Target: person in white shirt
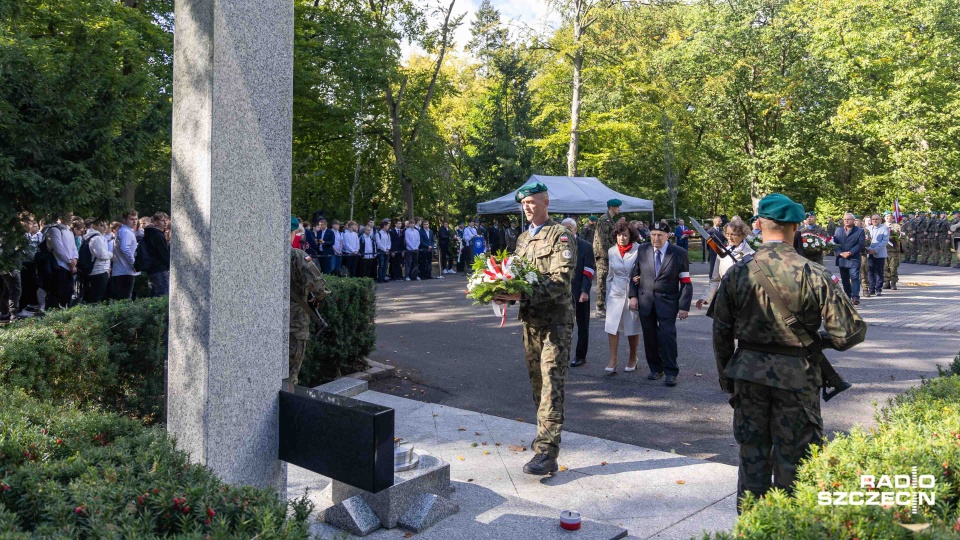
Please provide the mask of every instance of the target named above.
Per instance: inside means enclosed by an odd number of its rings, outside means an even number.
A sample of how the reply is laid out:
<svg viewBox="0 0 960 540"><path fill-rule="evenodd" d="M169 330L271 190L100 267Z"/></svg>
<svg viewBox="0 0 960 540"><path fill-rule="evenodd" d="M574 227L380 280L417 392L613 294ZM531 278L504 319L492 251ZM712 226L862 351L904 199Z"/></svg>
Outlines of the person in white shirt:
<svg viewBox="0 0 960 540"><path fill-rule="evenodd" d="M474 260L474 255L472 239L477 236L476 223L474 220L470 220L468 226L463 231L463 255L465 275L468 275L472 270L472 264Z"/></svg>
<svg viewBox="0 0 960 540"><path fill-rule="evenodd" d="M418 252L420 244L420 232L415 227L414 220L406 221L406 227L404 233L405 246L404 261L406 272L406 281L413 279L420 281L418 263Z"/></svg>
<svg viewBox="0 0 960 540"><path fill-rule="evenodd" d="M334 246L333 244L334 257L331 266L331 273L337 274L343 263L343 239L344 231L341 230L341 223L335 219L330 223L334 233Z"/></svg>
<svg viewBox="0 0 960 540"><path fill-rule="evenodd" d="M110 229L107 220L101 218L93 220L83 241L87 242L92 258L93 266L89 274L84 277L84 303L100 303L106 298L107 289L110 276L111 264L113 254L108 247L104 233Z"/></svg>
<svg viewBox="0 0 960 540"><path fill-rule="evenodd" d="M384 283L390 279L387 275L389 255L392 247L389 230L391 223L389 219L384 219L381 223L381 228L377 231L375 240L378 262L377 282Z"/></svg>
<svg viewBox="0 0 960 540"><path fill-rule="evenodd" d="M77 271L78 252L74 236L69 227L59 222L56 216L50 220L53 224L44 233L44 240L47 244L47 248L53 253L56 262L56 266L51 277L52 283L43 283L46 294L46 307L57 307L66 308L70 306L73 294L73 278Z"/></svg>
<svg viewBox="0 0 960 540"><path fill-rule="evenodd" d="M752 233L746 223L739 219L732 219L724 228L724 233L729 246L734 246L732 250L736 259L725 257L719 258L712 271L708 288L704 291L696 303L697 309L702 309L712 301L726 272L735 265L738 261L755 252L745 240Z"/></svg>
<svg viewBox="0 0 960 540"><path fill-rule="evenodd" d="M376 275L376 242L373 237L373 232L372 227L364 226L360 240L362 260L358 274L359 277L367 277L375 279Z"/></svg>
<svg viewBox="0 0 960 540"><path fill-rule="evenodd" d="M359 236L357 232L358 226L355 221L348 221L343 234L342 243L343 263L348 270L350 277L357 277L357 272L359 255Z"/></svg>
<svg viewBox="0 0 960 540"><path fill-rule="evenodd" d="M138 244L134 229L138 222L138 215L136 210L130 210L123 215L122 224L118 232L113 253L113 268L109 286L110 290L110 297L115 300L131 299L133 291L135 278L140 273L135 270L136 249Z"/></svg>

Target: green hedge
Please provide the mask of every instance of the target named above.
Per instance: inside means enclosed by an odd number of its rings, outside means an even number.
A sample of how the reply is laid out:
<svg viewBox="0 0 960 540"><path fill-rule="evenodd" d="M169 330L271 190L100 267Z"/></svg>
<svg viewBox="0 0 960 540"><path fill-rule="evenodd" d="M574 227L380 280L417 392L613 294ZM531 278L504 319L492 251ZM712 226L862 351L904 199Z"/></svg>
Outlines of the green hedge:
<svg viewBox="0 0 960 540"><path fill-rule="evenodd" d="M93 305L82 305L66 310L53 310L41 319L30 319L7 327L0 332L0 386L21 388L43 400L68 401L81 406L94 405L142 418L148 422L161 418L163 403L167 308L167 299L148 299Z"/></svg>
<svg viewBox="0 0 960 540"><path fill-rule="evenodd" d="M717 539L819 539L834 538L866 540L870 539L957 538L960 533L960 386L960 355L949 372L901 394L877 415L877 427L869 430L855 429L848 435L839 434L822 448L815 448L811 456L800 468L793 497L776 489L762 499L748 499L732 534L720 533L713 535ZM918 475L934 475L936 506L919 506L917 515L908 506L830 506L817 504L820 491L840 492L869 491L860 487L860 475L910 475L912 466L918 466ZM919 536L900 524L930 524Z"/></svg>
<svg viewBox="0 0 960 540"><path fill-rule="evenodd" d="M144 426L141 422L112 413L79 410L71 406L44 405L19 390L0 392L0 534L5 538L128 538L183 537L300 539L308 537L308 517L313 507L305 498L287 503L273 491L225 485L207 468L190 464L185 453L175 450L173 442L161 428Z"/></svg>
<svg viewBox="0 0 960 540"><path fill-rule="evenodd" d="M331 293L321 306L321 315L330 327L314 339L306 347L304 362L299 375L299 383L306 386L315 386L364 368L363 358L374 350L376 341L375 323L376 297L374 280L366 278L341 278L326 275L326 280Z"/></svg>
<svg viewBox="0 0 960 540"><path fill-rule="evenodd" d="M79 406L96 405L106 409L141 418L148 423L162 419L167 322L167 298L155 298L93 305L82 305L66 310L53 310L43 319L31 319L5 327L0 333L0 386L20 388L44 400L69 401ZM301 384L315 385L361 368L363 357L373 350L376 338L374 321L376 297L372 279L327 278L331 294L321 307L321 313L331 327L308 344L300 378Z"/></svg>

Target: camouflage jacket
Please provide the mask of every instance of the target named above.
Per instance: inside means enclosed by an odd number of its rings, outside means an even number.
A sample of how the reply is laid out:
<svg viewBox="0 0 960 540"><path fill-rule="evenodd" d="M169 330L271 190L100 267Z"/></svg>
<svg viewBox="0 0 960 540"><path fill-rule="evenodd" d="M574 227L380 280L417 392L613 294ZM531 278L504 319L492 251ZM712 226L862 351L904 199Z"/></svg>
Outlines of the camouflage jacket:
<svg viewBox="0 0 960 540"><path fill-rule="evenodd" d="M823 227L818 224L811 226L805 225L807 224L802 224L799 229L801 233L812 233L824 236L827 236L827 232Z"/></svg>
<svg viewBox="0 0 960 540"><path fill-rule="evenodd" d="M960 218L959 218L952 221L950 227L951 232L952 230L952 238L960 238ZM960 256L960 253L957 254Z"/></svg>
<svg viewBox="0 0 960 540"><path fill-rule="evenodd" d="M608 211L598 219L593 240L593 251L597 259L606 259L609 250L614 244L613 236L614 222L613 218Z"/></svg>
<svg viewBox="0 0 960 540"><path fill-rule="evenodd" d="M571 285L577 259L577 247L576 238L564 227L549 219L536 235L531 237L531 229L524 231L518 238L515 254L533 263L544 276L542 281L534 285L533 292L520 302L519 319L532 326L543 326L573 323L573 313Z"/></svg>
<svg viewBox="0 0 960 540"><path fill-rule="evenodd" d="M905 234L910 241L913 241L916 228L916 219L907 219L902 222L901 227L902 232Z"/></svg>
<svg viewBox="0 0 960 540"><path fill-rule="evenodd" d="M939 239L942 241L946 239L951 237L950 230L951 222L949 218L945 218L940 220L938 233L939 233Z"/></svg>
<svg viewBox="0 0 960 540"><path fill-rule="evenodd" d="M901 234L906 234L903 225L895 222L887 225L890 230L890 236L888 242L893 248L897 252L901 251Z"/></svg>
<svg viewBox="0 0 960 540"><path fill-rule="evenodd" d="M815 391L821 384L820 371L815 363L802 356L754 351L741 347L735 350L734 339L746 343L801 348L803 343L775 311L775 307L753 275L745 261L741 261L725 274L708 314L713 317L713 342L720 383L725 392L733 392L735 378L791 391ZM826 268L799 255L789 243L765 243L757 250L753 257L767 273L789 308L798 318L811 336L820 340L822 348L845 350L863 341L866 334L866 325L837 283L837 278Z"/></svg>
<svg viewBox="0 0 960 540"><path fill-rule="evenodd" d="M305 340L310 337L310 318L309 313L303 305L312 291L318 301L322 301L330 292L322 275L316 265L306 253L300 249L292 248L290 258L290 332L296 339Z"/></svg>

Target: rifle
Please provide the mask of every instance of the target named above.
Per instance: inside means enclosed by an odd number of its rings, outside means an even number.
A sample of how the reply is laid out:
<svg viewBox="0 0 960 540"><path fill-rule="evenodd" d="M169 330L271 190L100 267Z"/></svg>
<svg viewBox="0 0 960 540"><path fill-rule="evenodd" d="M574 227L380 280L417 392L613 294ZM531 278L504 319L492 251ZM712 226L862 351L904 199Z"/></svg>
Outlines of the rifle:
<svg viewBox="0 0 960 540"><path fill-rule="evenodd" d="M319 313L319 301L312 292L308 292L307 300L297 299L301 306L308 314L312 318L317 322L318 329L315 335L318 335L328 328L328 325Z"/></svg>
<svg viewBox="0 0 960 540"><path fill-rule="evenodd" d="M752 257L745 258L752 272L777 309L790 315L783 320L801 342L809 354L809 359L819 366L823 383L822 390L822 396L825 402L831 399L841 392L850 388L852 384L845 381L833 367L822 351L822 338L814 340L789 309L772 283ZM713 234L708 233L696 219L690 217L691 223L707 244L720 257L730 257L737 260L732 250L724 244ZM749 348L757 350L763 349L767 352L778 354L793 354L792 348L774 345L762 346L751 344Z"/></svg>

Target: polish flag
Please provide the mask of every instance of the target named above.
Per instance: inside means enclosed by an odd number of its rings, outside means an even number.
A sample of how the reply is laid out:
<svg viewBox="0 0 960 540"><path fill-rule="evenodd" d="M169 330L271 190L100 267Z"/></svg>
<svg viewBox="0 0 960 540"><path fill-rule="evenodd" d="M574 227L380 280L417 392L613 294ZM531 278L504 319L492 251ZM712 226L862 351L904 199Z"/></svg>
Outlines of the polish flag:
<svg viewBox="0 0 960 540"><path fill-rule="evenodd" d="M595 275L595 271L593 268L585 267L584 266L583 272L584 276L585 276L589 279L593 279Z"/></svg>
<svg viewBox="0 0 960 540"><path fill-rule="evenodd" d="M897 223L901 222L903 218L902 212L897 198L895 201L893 214Z"/></svg>
<svg viewBox="0 0 960 540"><path fill-rule="evenodd" d="M680 282L686 284L692 283L691 282L690 273L688 272L682 272L679 274Z"/></svg>

